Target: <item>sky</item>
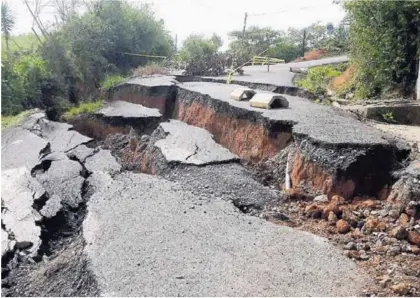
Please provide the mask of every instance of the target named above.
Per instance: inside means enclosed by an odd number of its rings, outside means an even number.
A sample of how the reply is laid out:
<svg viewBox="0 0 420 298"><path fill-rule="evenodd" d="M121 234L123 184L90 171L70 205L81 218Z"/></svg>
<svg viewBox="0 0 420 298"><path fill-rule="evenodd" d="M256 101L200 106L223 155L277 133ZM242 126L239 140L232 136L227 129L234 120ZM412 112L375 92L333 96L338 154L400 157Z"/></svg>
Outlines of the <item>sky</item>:
<svg viewBox="0 0 420 298"><path fill-rule="evenodd" d="M130 0L130 2L145 3L152 5L157 17L163 19L167 28L171 31L173 38L177 35L179 47L184 39L192 33L201 33L209 36L214 33L220 35L225 43L222 47L226 48L229 42L227 32L234 30L242 30L245 12L248 13L247 26L268 26L279 30L294 27L302 28L316 22L329 23L337 24L344 16L344 10L331 0ZM32 25L32 18L22 0L7 0L16 18L16 25L11 34L15 35L30 32ZM54 22L54 13L47 7L40 16L43 23Z"/></svg>

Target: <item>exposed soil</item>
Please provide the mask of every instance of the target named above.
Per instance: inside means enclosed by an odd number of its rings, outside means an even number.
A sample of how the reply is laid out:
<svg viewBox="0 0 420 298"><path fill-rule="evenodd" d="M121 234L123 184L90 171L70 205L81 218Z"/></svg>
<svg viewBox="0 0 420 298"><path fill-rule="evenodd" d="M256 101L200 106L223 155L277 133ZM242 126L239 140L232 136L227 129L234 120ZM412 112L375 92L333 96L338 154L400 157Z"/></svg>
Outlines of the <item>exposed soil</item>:
<svg viewBox="0 0 420 298"><path fill-rule="evenodd" d="M415 296L420 293L420 248L416 234L420 235L420 205L407 203L403 205L385 201L386 195L380 200L373 197L356 197L349 201L336 195L331 198L324 196L324 201L313 201L316 194L299 190L279 191L272 196L265 197L261 194L258 198L249 200L247 198L252 191L261 186L253 186L249 191L246 187L250 182L245 177L250 173L243 169L241 174L233 165L217 165L198 167L167 163L161 153L153 144L158 140L164 138L165 134L158 129L150 136L139 136L133 130L129 136L115 135L106 139L103 144L109 148L126 169L160 175L170 180L179 182L201 193L207 193L210 197L214 194L228 200L232 196L232 201L242 212L261 217L278 224L285 225L310 232L327 238L341 248L349 258L353 259L378 282L365 290L364 296L387 296L392 295ZM271 163L256 165L247 162L247 167L263 185L282 189L285 185L285 169L288 159L293 149L289 146L280 154L271 159ZM220 179L229 179L234 176L235 183L220 184ZM234 200L243 189L242 200ZM263 165L267 168L274 167L278 171L264 170ZM400 229L402 234L396 234L395 229Z"/></svg>
<svg viewBox="0 0 420 298"><path fill-rule="evenodd" d="M406 213L395 212L391 205L385 202L366 198L347 203L342 200L338 205L333 203L334 199L326 203L314 202L309 198L292 194L289 200L273 208L266 208L259 216L278 224L285 225L310 232L327 238L345 251L345 254L370 274L378 282L366 289L365 296L392 296L396 295L409 296L418 296L420 292L420 249L418 245L412 244L417 240L411 239L408 235L420 235L420 221L418 215L410 216ZM401 234L395 234L395 229L401 229ZM340 226L344 220L347 227Z"/></svg>
<svg viewBox="0 0 420 298"><path fill-rule="evenodd" d="M379 282L365 290L365 295L385 296L392 295L415 296L420 294L420 206L418 198L402 202L399 198L386 201L390 188L373 186L375 197L353 197L360 184L368 190L369 185L350 179L339 179L316 164L309 162L299 151L297 139L292 147L292 136L290 127L267 127L257 121L251 122L245 119L231 117L218 113L209 106L174 102L174 94L169 95L171 100L165 102L166 97L144 93L137 95L134 89L130 101L143 104L151 100L166 117L173 116L190 124L207 129L214 134L215 140L240 156L246 168L237 163L219 164L204 167L188 166L166 162L155 142L165 137L165 133L155 126L159 123L131 125L122 125L92 118L79 118L74 124L75 129L97 139L91 146L101 145L110 150L125 170L142 172L162 176L169 180L181 183L210 197L214 194L229 200L243 212L280 224L311 232L327 238L344 249L347 256L353 259ZM84 242L81 233L81 224L84 218L84 201L77 210L67 210L63 217L56 217L53 221L44 223L44 245L41 259L34 261L25 258L19 259L19 251L15 255L15 259L7 260L9 268L2 271L2 293L11 296L95 296L99 294L95 279L89 270L87 260L83 253ZM417 179L400 173L394 180L400 179L401 183L394 191L398 193L400 187L410 184L410 191L416 195ZM356 164L361 168L369 163L370 155ZM377 170L380 174L389 172L391 165ZM333 163L341 152L336 152L329 157ZM319 193L328 193L328 196L316 197ZM285 191L289 182L294 187ZM321 155L326 153L320 149L316 153ZM88 196L84 190L83 199L87 200Z"/></svg>
<svg viewBox="0 0 420 298"><path fill-rule="evenodd" d="M57 296L61 297L78 296L98 296L99 294L97 283L88 266L88 262L83 252L84 248L83 238L81 234L63 240L60 246L61 248L54 251L52 255L48 257L44 255L42 261L35 263L23 263L10 273L3 282L7 282L7 289L2 288L2 292L8 296Z"/></svg>

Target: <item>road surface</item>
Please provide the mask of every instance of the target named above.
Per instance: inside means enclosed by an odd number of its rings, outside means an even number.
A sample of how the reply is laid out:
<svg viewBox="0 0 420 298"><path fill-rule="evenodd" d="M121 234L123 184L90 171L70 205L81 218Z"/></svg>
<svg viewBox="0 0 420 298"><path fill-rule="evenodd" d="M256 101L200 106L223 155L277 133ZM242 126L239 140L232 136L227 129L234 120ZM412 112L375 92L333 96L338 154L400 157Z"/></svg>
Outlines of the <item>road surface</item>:
<svg viewBox="0 0 420 298"><path fill-rule="evenodd" d="M35 130L24 129L25 124L3 132L2 156L5 161L2 173L25 165L26 172L33 172L28 177L41 183L46 200L44 207L50 204L59 208L72 207L65 212L83 212L73 217L83 219L83 233L75 235L75 242L57 253L57 257L44 259L23 277L19 274L15 279L19 295L69 295L94 294L118 296L340 296L358 295L370 280L357 268L355 263L346 257L326 240L308 233L277 225L243 213L225 198L225 192L193 192L191 187L197 179L197 175L183 175L183 180L171 181L161 177L123 171L109 151L101 149L92 150L83 145L90 140L71 130L71 126L47 121ZM185 143L171 140L180 130L179 123L171 121L163 125L168 133L166 142L170 142L173 146L167 155L185 164L182 170L187 171L190 166L193 172L197 167L187 165L188 160L182 158ZM30 189L27 194L15 193L15 202L25 202L25 210L34 214L39 212ZM198 152L210 152L219 146L207 136L195 142ZM215 165L202 165L200 179L213 183L210 189L218 187L213 181ZM241 187L234 186L229 194L233 200L241 197ZM220 179L221 189L229 189L229 177ZM212 155L220 163L220 155L200 154L207 164ZM74 253L72 246L84 244L83 252ZM27 181L17 181L18 187L24 189L28 187ZM6 233L15 232L6 224L7 231L2 231L2 244ZM44 152L48 142L51 152L45 156L39 153ZM226 163L233 157L222 150ZM273 191L258 184L261 193ZM8 198L8 210L13 207L13 200ZM15 148L26 148L28 154L24 154ZM75 208L71 206L81 198L82 202ZM235 160L231 160L235 168L240 166ZM77 183L78 187L72 189L71 183ZM80 188L79 179L82 179L84 187ZM87 200L86 217L83 210ZM36 254L32 245L29 252ZM196 128L182 127L186 131ZM181 158L174 156L181 152ZM97 285L97 290L89 288ZM32 224L37 227L34 218ZM46 241L45 237L38 241Z"/></svg>
<svg viewBox="0 0 420 298"><path fill-rule="evenodd" d="M233 80L257 83L263 83L276 85L281 86L294 86L292 81L295 73L290 72L290 68L293 67L305 68L322 65L339 63L348 61L348 56L338 56L336 57L332 57L315 60L298 62L293 62L289 63L281 64L270 65L268 73L266 65L262 66L261 65L247 66L243 67L244 75L233 74L232 78ZM227 79L227 75L223 77L217 77Z"/></svg>

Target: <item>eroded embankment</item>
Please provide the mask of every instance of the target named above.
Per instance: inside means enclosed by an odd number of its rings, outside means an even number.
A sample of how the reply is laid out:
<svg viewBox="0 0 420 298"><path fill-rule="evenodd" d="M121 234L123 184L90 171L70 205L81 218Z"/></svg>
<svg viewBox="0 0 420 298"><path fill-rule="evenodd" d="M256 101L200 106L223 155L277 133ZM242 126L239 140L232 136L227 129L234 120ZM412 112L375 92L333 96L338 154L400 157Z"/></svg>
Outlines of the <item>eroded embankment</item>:
<svg viewBox="0 0 420 298"><path fill-rule="evenodd" d="M287 97L292 106L284 111L275 110L264 111L249 107L248 103L229 101L229 95L236 85L229 85L206 83L171 85L171 81L164 86L150 84L150 78L146 85L139 79L134 82L119 86L110 93L110 100L125 100L158 109L165 118L179 119L189 124L203 128L212 133L216 141L240 157L244 162L265 167L268 161L271 172L278 172L278 168L287 168L292 188L318 193L327 193L330 197L337 193L348 199L357 194L365 194L383 198L387 196L389 186L393 183L390 173L408 153L406 147L399 147L381 137L377 132L353 119L342 115L336 116L330 108L317 105L299 97ZM286 92L285 88L261 84L250 84L275 92ZM290 152L288 158L276 158L286 147ZM302 95L300 89L288 87L288 93ZM279 187L285 187L284 178L273 182ZM341 124L342 130L337 129Z"/></svg>

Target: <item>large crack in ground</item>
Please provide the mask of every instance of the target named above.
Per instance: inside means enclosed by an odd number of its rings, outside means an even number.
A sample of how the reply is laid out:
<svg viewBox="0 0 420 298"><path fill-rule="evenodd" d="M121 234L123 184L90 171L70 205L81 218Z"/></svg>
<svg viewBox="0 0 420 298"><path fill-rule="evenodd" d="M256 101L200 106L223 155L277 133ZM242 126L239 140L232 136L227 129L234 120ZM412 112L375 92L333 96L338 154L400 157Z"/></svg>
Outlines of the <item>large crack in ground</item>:
<svg viewBox="0 0 420 298"><path fill-rule="evenodd" d="M33 198L32 209L40 214L35 224L40 230L39 240L40 244L37 250L29 254L24 246L20 248L15 245L2 257L2 295L7 296L88 296L99 295L95 279L88 267L88 261L83 251L85 245L82 233L82 224L86 215L86 202L88 198L86 194L87 180L90 174L81 162L75 158L69 159L64 152L52 151L55 149L68 148L71 144L75 148L84 143L84 139L75 147L72 143L77 133L71 133L63 147L56 146L55 136L49 140L46 136L54 131L52 130L46 132L41 129L36 132L48 140L48 144L39 151L40 161L34 165L30 172L33 179L38 180L41 176L49 174L55 164L63 162L67 165L75 162L81 170L67 177L56 172L54 176L43 178L39 180L44 187L42 195ZM80 192L81 201L74 204L71 200L66 202L65 193L69 190L52 187L55 178L57 184L71 185L73 180L82 181ZM36 122L31 124L38 126L44 118L38 117ZM62 174L67 170L63 163ZM61 132L64 139L65 137L66 129ZM13 230L8 232L9 236L13 234ZM29 130L33 131L26 121ZM74 189L69 191L74 194Z"/></svg>
<svg viewBox="0 0 420 298"><path fill-rule="evenodd" d="M360 145L359 149L348 146L330 147L311 141L308 136L296 133L293 142L272 157L259 163L244 162L263 185L279 188L286 187L288 178L295 185L299 183L299 192L294 189L277 197L273 204L267 204L262 198L260 205L233 199L232 203L243 212L259 216L274 222L304 229L331 239L340 246L347 250L346 254L372 273L379 282L379 287L369 289L370 293L382 295L396 294L416 295L418 288L418 277L415 272L407 271L407 267L419 268L414 255L420 253L418 244L413 236L396 239L393 231L400 229L419 236L419 215L417 211L418 201L416 197L419 187L415 185L418 174L405 172L396 176L394 170L406 167L409 161L407 158L409 151L402 141L384 136L392 146L379 146L374 149ZM168 163L157 148L149 143L157 142L153 133L151 137L132 137L124 141L132 149L123 149L123 155L114 150L114 155L124 163L130 164L126 169L160 175L169 180L181 183L194 192L225 197L228 201L230 196L235 197L234 193L220 191L220 181L226 177L226 172L218 176L223 166L219 164L205 167ZM342 194L348 199L346 203L331 214L331 205L311 200L323 192L314 191L314 184L322 178L321 184L315 185L320 190L337 192ZM324 169L336 169L340 177L351 176L351 180L338 181L336 188L326 189L323 181L330 179L325 173L320 172L319 164ZM336 234L342 221L351 223L350 229L353 233ZM194 115L198 119L203 119L208 116L197 116L191 109L190 117L182 120L203 128L203 124L190 121ZM293 172L293 158L300 153L301 164ZM393 199L385 202L392 184ZM312 218L314 214L326 214L323 219ZM111 138L104 141L112 151ZM219 179L201 179L196 177L219 177ZM368 205L360 205L360 200L366 200ZM227 145L218 137L217 142ZM209 131L214 132L214 127L209 126ZM369 171L375 168L375 176ZM316 176L307 176L311 172ZM378 161L385 159L390 162ZM119 135L119 140L125 138ZM166 134L159 137L165 138ZM214 121L218 120L208 117Z"/></svg>
<svg viewBox="0 0 420 298"><path fill-rule="evenodd" d="M312 203L313 194L309 188L306 193L309 200L294 202L302 193L296 195L274 189L286 184L287 168L291 158L297 148L292 144L272 158L259 164L259 169L253 164L247 168L258 169L253 173L249 171L238 162L238 158L225 158L223 154L209 160L205 154L219 152L221 149L201 150L208 145L207 141L197 143L171 141L171 133L177 135L153 120L151 125L138 124L130 125L119 119L118 122L106 121L106 133L103 133L103 125L96 126L96 120L90 122L89 132L100 136L98 140L82 143L76 146L72 145L75 134L61 142L53 137L53 145L40 154L41 162L30 171L35 178L48 172L53 164L60 161L60 156L51 159L45 158L55 152L54 148L62 148L68 160L78 163L81 168L78 174L83 180L80 190L81 201L76 204L66 204L51 218L44 218L36 223L41 227L41 244L38 255L33 258L25 258L19 250L9 252L3 257L2 264L8 264L2 270L2 293L12 296L92 296L99 295L98 285L89 268L89 263L83 251L86 245L82 232L82 224L86 216L86 202L94 192L88 182L92 172L89 168L100 168L117 174L121 170L114 164L100 164L95 158L100 155L108 155L106 151L89 148L101 146L105 149L109 149L121 165L123 171L132 171L153 174L181 185L191 193L210 198L222 198L230 203L243 213L261 217L270 221L311 230L304 222L311 224L314 233L326 236L325 232L335 228L335 224L330 226L329 213L327 224L330 228L320 232L315 229L319 226L319 220L310 219L312 210L317 210L320 215L332 206L326 204ZM349 256L359 261L373 260L377 251L370 242L376 241L376 227L371 229L374 237L368 240L370 247L366 253L366 245ZM35 200L32 207L40 212L54 196L47 192ZM357 218L363 223L356 222L355 231L362 229L371 217L377 215L380 211ZM412 228L404 228L415 232L415 223L418 219L417 204L411 207ZM337 211L336 220L347 219L347 203ZM416 287L407 285L405 295L416 295ZM350 246L351 241L338 235L338 242ZM400 283L408 283L407 278L391 276ZM85 131L82 120L75 129ZM40 129L40 135L49 137L50 131L44 132ZM412 249L410 245L410 252L405 248L399 250L411 255ZM183 133L189 136L187 127L183 127ZM255 180L255 173L265 186ZM391 244L403 246L408 241ZM76 178L72 177L61 182L67 182ZM379 289L374 289L373 293L380 293ZM392 285L385 282L386 289ZM388 225L392 228L394 224L389 221ZM388 214L381 216L388 220ZM113 127L124 123L123 127ZM401 176L411 177L409 173ZM98 134L91 128L98 129ZM357 247L359 242L354 238ZM268 170L264 174L264 166ZM413 278L412 274L405 274ZM399 211L397 216L404 212Z"/></svg>

